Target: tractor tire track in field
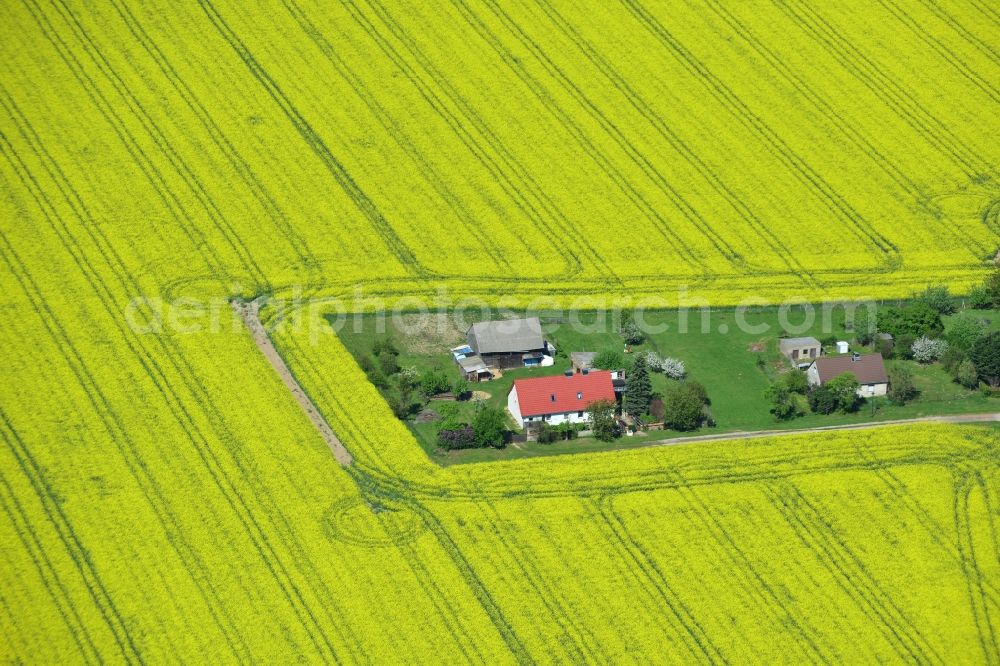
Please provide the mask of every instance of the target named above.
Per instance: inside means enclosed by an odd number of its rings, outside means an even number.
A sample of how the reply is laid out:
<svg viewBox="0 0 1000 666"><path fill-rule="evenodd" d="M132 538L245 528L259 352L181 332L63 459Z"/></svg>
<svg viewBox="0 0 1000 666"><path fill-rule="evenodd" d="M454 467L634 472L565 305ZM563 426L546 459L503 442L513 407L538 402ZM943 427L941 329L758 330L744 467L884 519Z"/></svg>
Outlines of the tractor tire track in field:
<svg viewBox="0 0 1000 666"><path fill-rule="evenodd" d="M377 477L356 460L344 467L350 473L363 493L381 495L391 498L417 513L425 525L435 536L437 540L454 564L481 607L488 616L504 642L520 663L532 662L521 640L484 584L436 517L419 503L417 494L411 492L411 485L399 478L394 478L395 484L383 484L372 481ZM244 309L250 318L256 318L256 323L251 327L262 332L266 338L266 331L260 323L259 309ZM352 429L352 435L363 440L369 439L364 428ZM338 398L332 397L338 408L344 411L345 407ZM391 468L385 459L378 459L384 470ZM289 373L288 378L297 384L297 380ZM378 451L376 447L370 447L368 451ZM312 361L307 359L306 364L312 367ZM254 334L255 342L260 338ZM308 354L302 357L308 359Z"/></svg>
<svg viewBox="0 0 1000 666"><path fill-rule="evenodd" d="M595 501L597 511L607 529L611 534L610 543L624 553L641 572L655 591L657 596L681 629L679 633L687 638L688 647L695 659L712 663L730 663L704 630L700 623L675 592L654 558L630 535L627 527L615 511L613 505L614 495L599 496Z"/></svg>
<svg viewBox="0 0 1000 666"><path fill-rule="evenodd" d="M630 538L616 530L615 525L607 519L605 504L614 497L614 493L601 493L591 497L578 497L587 512L587 519L600 530L604 532L603 536L609 542L621 561L625 563L621 571L623 576L628 576L635 584L637 589L642 590L651 607L667 607L671 613L655 613L650 616L649 621L656 624L663 637L677 641L684 645L694 659L704 661L704 654L701 648L694 640L689 629L673 611L673 607L664 603L664 597L673 594L657 586L655 571L637 565L644 560L642 554L630 547ZM674 600L677 605L680 600Z"/></svg>
<svg viewBox="0 0 1000 666"><path fill-rule="evenodd" d="M962 554L956 546L953 536L953 527L941 523L921 502L918 496L914 495L899 476L890 468L878 468L871 470L875 477L881 481L897 500L918 522L933 542L952 558L957 565L963 566ZM984 587L993 602L1000 605L1000 588L991 581L983 580ZM871 460L869 452L859 445L857 452L858 458ZM883 501L883 506L887 512L895 512L896 508Z"/></svg>
<svg viewBox="0 0 1000 666"><path fill-rule="evenodd" d="M1000 26L1000 13L993 8L988 1L980 0L967 0L973 6L986 18L999 26Z"/></svg>
<svg viewBox="0 0 1000 666"><path fill-rule="evenodd" d="M477 503L476 507L491 526L494 534L503 547L503 552L510 553L513 567L520 571L521 576L532 588L542 602L553 621L558 625L562 636L557 642L573 655L573 660L579 663L610 663L608 656L601 648L600 643L595 639L594 632L580 625L575 619L578 615L561 598L559 591L547 582L545 573L539 570L531 554L532 548L521 541L503 526L503 519L492 503Z"/></svg>
<svg viewBox="0 0 1000 666"><path fill-rule="evenodd" d="M770 617L775 626L785 627L797 636L800 645L814 663L844 663L840 655L830 654L830 645L820 646L822 638L814 628L803 624L786 606L778 591L759 570L723 524L720 512L703 499L700 494L687 485L683 477L674 470L668 469L667 474L675 479L677 492L695 513L716 545L715 552L717 557L728 561L735 578L742 589L744 599L754 599L756 605L762 612ZM750 579L738 574L742 572L750 573Z"/></svg>
<svg viewBox="0 0 1000 666"><path fill-rule="evenodd" d="M453 595L444 590L435 582L438 576L426 566L426 554L419 551L402 535L403 539L397 547L413 577L442 619L450 637L461 652L466 663L477 663L488 664L490 660L488 655L484 654L480 646L480 641L467 630L466 625L469 618L463 618L455 607ZM395 539L392 525L387 525L386 530Z"/></svg>
<svg viewBox="0 0 1000 666"><path fill-rule="evenodd" d="M928 642L914 623L881 587L862 561L817 507L790 480L764 484L764 492L806 548L813 551L819 561L830 573L838 585L879 630L901 658L924 664L945 664L944 660Z"/></svg>
<svg viewBox="0 0 1000 666"><path fill-rule="evenodd" d="M544 85L527 71L518 60L463 0L452 0L452 4L466 22L494 51L501 60L533 94L544 107L574 138L587 155L633 204L653 225L663 238L686 263L698 272L702 281L711 280L708 268L681 235L673 230L671 223L660 214L621 172L606 154L596 146L571 117L548 93Z"/></svg>
<svg viewBox="0 0 1000 666"><path fill-rule="evenodd" d="M216 146L275 225L281 236L286 239L298 259L306 269L308 283L319 282L322 274L321 263L310 248L307 242L294 227L267 187L256 174L252 167L233 145L194 92L172 66L169 59L145 30L126 4L118 0L112 0L111 4L132 35L158 67L160 71L198 119Z"/></svg>
<svg viewBox="0 0 1000 666"><path fill-rule="evenodd" d="M991 175L993 166L984 161L962 141L939 119L930 112L909 92L899 84L818 13L805 3L782 0L772 0L781 11L797 26L841 64L845 71L865 86L879 99L896 113L932 146L963 170L968 178L973 180Z"/></svg>
<svg viewBox="0 0 1000 666"><path fill-rule="evenodd" d="M553 538L552 531L540 523L536 528L536 533L543 542L538 546L547 552L552 553L558 558L563 548L559 541ZM563 560L563 566L569 567L567 574L573 577L585 578L593 570L592 566L593 560L588 558L577 563L572 560ZM613 629L616 637L623 645L628 646L634 639L634 634L628 626L623 626L616 623L612 625L606 625L608 631ZM607 609L605 613L613 613L608 607L602 603L602 608ZM596 603L601 603L601 599L596 599ZM607 659L605 655L605 662L610 663ZM588 515L593 516L592 512Z"/></svg>
<svg viewBox="0 0 1000 666"><path fill-rule="evenodd" d="M131 350L138 357L150 376L155 378L154 369L163 380L162 371L151 355L142 347L143 355L133 345L129 336L133 332L122 324L124 319L112 304L115 300L64 224L62 230L55 224L55 220L62 222L41 186L30 174L10 145L6 143L11 152L10 157L12 165L23 172L20 176L25 187L35 198L50 224L87 278L105 309L114 322ZM77 193L72 190L58 165L47 152L29 125L25 124L20 127L25 140L33 144L32 149L42 160L49 160L43 166L78 217L86 221L82 227L87 230L101 255L125 288L135 294L141 293L141 289L94 221ZM158 381L157 388L168 398L167 402L200 455L205 450L211 452L203 438L201 443L207 448L200 448L192 433L202 434L196 428L190 429L183 424L188 411L182 406L182 400L165 381ZM195 394L204 389L191 374L191 369L187 368L185 385ZM11 100L3 98L4 105L15 121L26 121ZM177 359L184 357L178 349L168 349L165 355L183 375ZM217 410L212 408L206 416L212 423L218 425ZM196 403L210 405L211 401L206 395ZM164 337L154 337L161 346L169 344ZM224 436L224 441L235 441L231 433ZM244 471L244 479L252 479L251 475ZM300 562L308 562L308 558L300 557ZM266 505L275 505L272 498ZM215 469L210 467L209 471L215 474Z"/></svg>
<svg viewBox="0 0 1000 666"><path fill-rule="evenodd" d="M989 466L986 470L980 469L977 478L985 500L988 514L991 518L989 525L995 562L1000 566L1000 530L997 525L997 521L1000 517L1000 485L997 484L998 470L995 466ZM990 473L988 478L985 473L987 469ZM996 606L1000 609L1000 602Z"/></svg>
<svg viewBox="0 0 1000 666"><path fill-rule="evenodd" d="M878 0L879 4L886 8L899 22L904 24L913 34L930 47L958 73L989 97L995 104L1000 104L1000 95L994 87L988 81L983 79L974 69L969 66L945 44L922 26L904 9L899 7L895 0ZM932 3L925 2L924 4L930 7L936 6Z"/></svg>
<svg viewBox="0 0 1000 666"><path fill-rule="evenodd" d="M728 243L684 196L681 192L670 183L644 153L633 144L612 120L608 118L586 93L571 79L501 6L491 0L486 0L485 4L522 46L527 49L544 68L548 74L592 119L596 121L607 136L612 139L629 159L659 191L663 192L694 228L704 236L721 257L738 270L746 267L746 259ZM528 72L519 66L519 75L523 81ZM539 95L539 99L552 99L550 95ZM544 93L545 87L539 82L538 87ZM680 239L680 234L674 234L674 238ZM467 11L472 15L472 10L466 6ZM481 21L484 30L488 30ZM552 101L553 108L558 108Z"/></svg>
<svg viewBox="0 0 1000 666"><path fill-rule="evenodd" d="M235 624L224 608L217 608L209 600L218 596L212 586L204 563L184 537L178 518L169 508L167 496L145 464L142 457L101 388L92 378L83 359L73 345L66 331L13 247L6 235L0 232L0 255L20 287L32 302L34 311L53 340L94 410L101 420L111 440L117 447L128 469L150 507L158 516L160 523L174 550L189 572L200 570L204 576L192 576L213 619L220 628L233 654L247 658L248 653L245 642L235 629ZM4 136L0 132L0 151L13 167L29 192L35 193L26 180L22 165ZM210 589L202 587L203 577Z"/></svg>
<svg viewBox="0 0 1000 666"><path fill-rule="evenodd" d="M392 137L397 146L404 152L415 165L422 176L462 223L466 232L478 242L495 264L491 271L514 272L501 247L481 231L480 221L471 213L432 165L400 128L391 115L365 85L354 69L348 66L326 37L293 0L282 0L282 4L307 36L378 121L385 133Z"/></svg>
<svg viewBox="0 0 1000 666"><path fill-rule="evenodd" d="M97 648L89 630L79 614L78 604L74 602L50 557L47 549L40 541L38 528L32 522L20 500L0 469L0 505L14 529L22 546L29 556L42 582L43 587L57 609L68 633L77 647L80 655L89 664L105 663L106 659Z"/></svg>
<svg viewBox="0 0 1000 666"><path fill-rule="evenodd" d="M834 126L875 165L910 196L915 204L931 217L936 217L941 213L931 203L928 195L919 184L914 181L849 121L843 117L818 93L786 64L783 58L754 35L726 6L725 2L710 0L707 5L734 33L742 39L776 72ZM968 233L963 233L953 225L947 225L948 229L960 235L960 240L978 257L988 251L983 244L971 238ZM892 107L893 111L905 119L898 107Z"/></svg>
<svg viewBox="0 0 1000 666"><path fill-rule="evenodd" d="M159 391L218 487L221 495L229 504L254 547L269 552L261 556L312 640L317 641L315 631L328 647L325 651L316 642L317 653L325 655L335 652L302 598L301 593L285 564L273 550L267 535L248 508L235 483L226 473L223 465L208 441L193 422L185 400L175 392L155 356L140 341L139 336L125 325L122 315L113 304L116 299L90 264L48 199L43 188L32 178L5 138L0 135L9 151L8 158L19 174L25 187L36 200L44 215L78 265L132 353L141 363ZM141 294L140 288L92 219L76 193L66 189L62 182L63 176L57 164L44 165L69 205L80 219L99 252L128 293ZM186 387L196 398L195 403L205 407L206 418L219 430L225 443L230 444L237 439L219 422L218 411L190 368L180 365L181 354L166 336L149 336L151 340L164 347L162 357L168 359ZM254 479L254 475L247 470L234 450L230 448L234 463L241 469L243 482ZM51 159L39 143L33 147L42 159ZM296 550L297 544L292 536L285 544L292 550ZM300 556L299 565L310 565L308 558ZM264 506L276 506L273 499ZM289 539L290 530L286 530L284 538ZM66 346L67 340L56 343ZM63 224L62 230L55 220Z"/></svg>
<svg viewBox="0 0 1000 666"><path fill-rule="evenodd" d="M922 3L936 16L958 34L967 42L972 45L982 53L995 64L1000 63L1000 55L990 44L975 36L950 14L935 0L921 0Z"/></svg>
<svg viewBox="0 0 1000 666"><path fill-rule="evenodd" d="M62 0L56 0L51 6L55 8L93 65L98 69L132 114L141 124L147 136L156 143L158 154L163 155L197 200L215 228L240 260L244 270L252 276L259 288L265 289L269 288L268 280L249 250L204 188L197 176L173 146L127 85L111 66L107 59ZM66 44L61 37L64 31L55 30L47 36L52 44L57 46L61 57L81 79L81 84L103 98L96 83L76 56L77 50ZM39 24L38 16L43 12L34 0L25 0ZM164 185L177 203L179 209L184 209L164 179ZM188 215L191 226L196 228L198 223ZM104 97L106 106L113 108ZM122 121L122 128L128 131Z"/></svg>
<svg viewBox="0 0 1000 666"><path fill-rule="evenodd" d="M114 602L81 540L76 533L71 522L61 507L61 501L46 479L42 468L34 458L29 448L11 424L6 413L0 408L0 434L17 462L19 469L29 481L49 522L58 534L66 553L70 557L94 604L114 638L123 659L128 663L145 663L144 658L128 628L128 624Z"/></svg>
<svg viewBox="0 0 1000 666"><path fill-rule="evenodd" d="M570 24L548 0L538 0L537 5L549 19L606 78L628 100L630 104L656 131L729 205L734 211L768 246L786 265L791 273L801 275L803 280L814 286L818 285L809 271L768 227L766 222L760 219L740 196L735 193L662 118L603 55Z"/></svg>
<svg viewBox="0 0 1000 666"><path fill-rule="evenodd" d="M897 271L903 259L897 246L879 232L866 220L807 162L792 149L760 116L755 113L718 77L699 61L637 0L620 0L640 24L662 44L667 52L696 79L701 82L706 90L743 125L777 156L795 177L827 204L832 213L879 258L879 270L889 272Z"/></svg>
<svg viewBox="0 0 1000 666"><path fill-rule="evenodd" d="M1000 664L1000 649L984 585L983 574L977 563L976 540L973 535L969 510L970 495L974 489L982 489L978 473L967 469L957 468L954 473L954 495L953 508L958 549L961 555L962 568L967 584L970 610L974 618L985 663L992 664Z"/></svg>
<svg viewBox="0 0 1000 666"><path fill-rule="evenodd" d="M469 151L490 174L511 200L537 226L546 230L548 236L559 234L579 238L586 257L606 280L619 281L612 268L566 216L528 170L486 123L472 106L420 50L409 35L399 27L377 3L369 6L381 22L405 49L433 84L429 86L420 74L374 25L355 3L345 3L343 7L349 11L354 22L366 32L384 55L399 69L436 114L444 121ZM557 242L556 247L566 265L565 278L575 277L584 269L580 258L572 250L561 248Z"/></svg>
<svg viewBox="0 0 1000 666"><path fill-rule="evenodd" d="M32 0L26 0L26 5L45 37L53 46L107 122L132 158L132 162L140 169L172 217L177 220L194 250L201 254L211 275L221 282L229 275L225 263L181 204L160 171L143 149L117 112L115 108L101 92L88 83L88 78L77 60L71 58L68 47Z"/></svg>
<svg viewBox="0 0 1000 666"><path fill-rule="evenodd" d="M324 165L347 196L370 223L403 268L418 277L435 277L434 273L421 265L412 251L400 238L391 224L382 214L375 203L362 189L305 118L296 108L275 81L262 66L209 0L198 0L200 6L215 30L226 41L241 60L255 79L282 111L304 141Z"/></svg>
<svg viewBox="0 0 1000 666"><path fill-rule="evenodd" d="M480 605L487 614L514 658L521 664L535 663L527 649L482 580L478 576L473 568L452 538L436 516L416 500L411 500L409 504L417 512L455 566Z"/></svg>

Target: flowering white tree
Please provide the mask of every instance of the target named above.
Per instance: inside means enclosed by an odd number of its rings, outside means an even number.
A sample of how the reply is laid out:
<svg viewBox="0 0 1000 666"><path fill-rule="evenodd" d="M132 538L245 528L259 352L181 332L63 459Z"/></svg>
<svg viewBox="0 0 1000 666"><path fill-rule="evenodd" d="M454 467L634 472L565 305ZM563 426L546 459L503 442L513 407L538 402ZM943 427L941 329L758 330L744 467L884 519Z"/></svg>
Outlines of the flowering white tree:
<svg viewBox="0 0 1000 666"><path fill-rule="evenodd" d="M949 345L945 340L937 339L933 339L923 336L915 341L911 348L914 360L923 363L930 363L939 359L947 350Z"/></svg>
<svg viewBox="0 0 1000 666"><path fill-rule="evenodd" d="M648 369L652 372L659 372L664 374L673 379L683 379L686 375L686 369L683 361L672 358L662 358L655 352L651 350L644 353L643 357Z"/></svg>
<svg viewBox="0 0 1000 666"><path fill-rule="evenodd" d="M672 358L665 358L661 360L660 366L663 373L669 377L675 379L682 379L686 374L686 370L684 362L678 359Z"/></svg>
<svg viewBox="0 0 1000 666"><path fill-rule="evenodd" d="M656 352L651 350L644 353L644 359L649 370L653 372L662 372L662 361Z"/></svg>

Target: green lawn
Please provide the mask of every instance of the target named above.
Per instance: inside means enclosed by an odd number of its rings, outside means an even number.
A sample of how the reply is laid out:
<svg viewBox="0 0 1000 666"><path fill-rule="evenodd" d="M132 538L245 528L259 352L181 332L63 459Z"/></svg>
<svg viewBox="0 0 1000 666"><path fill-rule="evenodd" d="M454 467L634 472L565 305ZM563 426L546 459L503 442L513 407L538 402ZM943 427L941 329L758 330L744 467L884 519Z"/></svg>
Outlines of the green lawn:
<svg viewBox="0 0 1000 666"><path fill-rule="evenodd" d="M687 364L688 378L706 385L717 426L688 434L812 427L909 418L930 415L996 411L1000 400L956 385L939 365L922 366L912 361L888 361L888 365L901 364L911 368L921 396L906 406L891 405L886 398L876 399L874 413L870 401L854 414L817 415L812 413L782 424L774 421L764 394L771 381L787 367L777 350L779 314L776 308L759 308L742 316L742 325L733 309L711 311L705 318L698 310L687 314L687 331L683 331L685 316L675 311L648 312L645 323L662 329L649 335L646 343L632 349L633 354L652 349L661 355L679 358ZM378 319L374 316L362 318L359 326L339 331L341 339L355 357L369 352L376 336L390 334L400 350L399 364L422 371L437 367L458 375L448 349L464 342L464 331L453 325L421 325L421 317L428 321L436 315L412 315L411 319L385 321L384 332L378 330ZM568 356L570 351L600 351L606 348L624 348L620 336L613 331L609 313L582 313L574 323L540 313L547 339L559 349L554 367L510 370L499 379L474 385L475 390L490 394L486 401L502 408L515 378L559 374L570 367ZM430 457L441 464L449 464L633 447L661 439L686 435L672 431L656 431L623 438L610 444L586 438L552 444L523 443L500 450L469 450L438 454L434 422L409 422L412 432ZM844 329L844 311L836 309L825 323L818 310L815 324L794 334L852 341L853 335ZM976 316L991 320L990 328L1000 328L1000 312L972 311ZM470 420L476 407L474 400L458 404L458 416ZM663 392L670 380L654 373L654 390ZM788 318L793 323L803 322L802 314L793 312ZM435 410L440 403L431 400L428 409Z"/></svg>

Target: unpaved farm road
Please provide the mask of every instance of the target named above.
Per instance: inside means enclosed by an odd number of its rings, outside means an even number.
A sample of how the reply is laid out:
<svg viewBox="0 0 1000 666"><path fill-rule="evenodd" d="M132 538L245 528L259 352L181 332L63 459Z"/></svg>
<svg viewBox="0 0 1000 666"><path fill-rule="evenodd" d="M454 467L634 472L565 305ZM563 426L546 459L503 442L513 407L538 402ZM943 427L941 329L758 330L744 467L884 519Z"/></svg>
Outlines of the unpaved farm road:
<svg viewBox="0 0 1000 666"><path fill-rule="evenodd" d="M337 461L344 466L352 465L353 458L308 396L300 386L288 367L272 343L259 317L260 302L255 300L249 303L232 302L232 306L241 318L251 333L255 344L269 362L326 442Z"/></svg>
<svg viewBox="0 0 1000 666"><path fill-rule="evenodd" d="M750 431L736 431L724 433L671 438L651 441L646 446L667 446L708 441L730 440L780 436L831 431L871 429L887 426L921 423L947 423L958 424L1000 422L1000 413L981 413L977 414L962 414L930 416L862 423L795 429L785 429Z"/></svg>
<svg viewBox="0 0 1000 666"><path fill-rule="evenodd" d="M232 305L251 333L255 344L272 366L326 442L338 462L345 466L352 465L353 458L299 384L273 345L259 317L260 301L245 303L233 301ZM781 436L829 431L870 429L893 425L922 423L951 423L955 424L1000 422L1000 413L979 413L919 417L915 418L807 428L751 431L736 431L724 433L670 438L650 441L642 446L670 446L710 441L733 440Z"/></svg>

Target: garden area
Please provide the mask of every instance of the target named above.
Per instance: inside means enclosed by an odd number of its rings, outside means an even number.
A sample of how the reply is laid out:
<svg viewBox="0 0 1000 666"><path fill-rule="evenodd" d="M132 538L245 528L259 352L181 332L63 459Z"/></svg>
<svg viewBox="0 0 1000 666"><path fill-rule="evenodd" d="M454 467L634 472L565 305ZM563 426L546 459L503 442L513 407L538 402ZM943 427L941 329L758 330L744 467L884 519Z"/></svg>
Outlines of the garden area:
<svg viewBox="0 0 1000 666"><path fill-rule="evenodd" d="M431 458L443 464L634 447L687 434L816 427L949 414L991 412L997 409L1000 375L1000 278L995 276L964 299L951 296L944 287L932 287L906 301L883 302L871 313L863 307L815 306L811 317L806 307L733 309L645 312L640 327L627 312L576 312L571 319L561 312L538 312L546 340L556 347L552 366L508 369L492 381L466 382L448 350L465 341L465 332L447 312L402 314L388 319L369 314L337 334ZM595 352L594 368L626 370L626 394L619 402L610 432L566 426L554 428L538 441L527 441L506 410L507 398L515 379L560 374L571 369L570 352ZM838 354L837 341L849 341L849 353L881 353L891 382L887 396L857 398L857 383L847 376L814 388L779 350L780 337L815 336L822 343L824 356Z"/></svg>

